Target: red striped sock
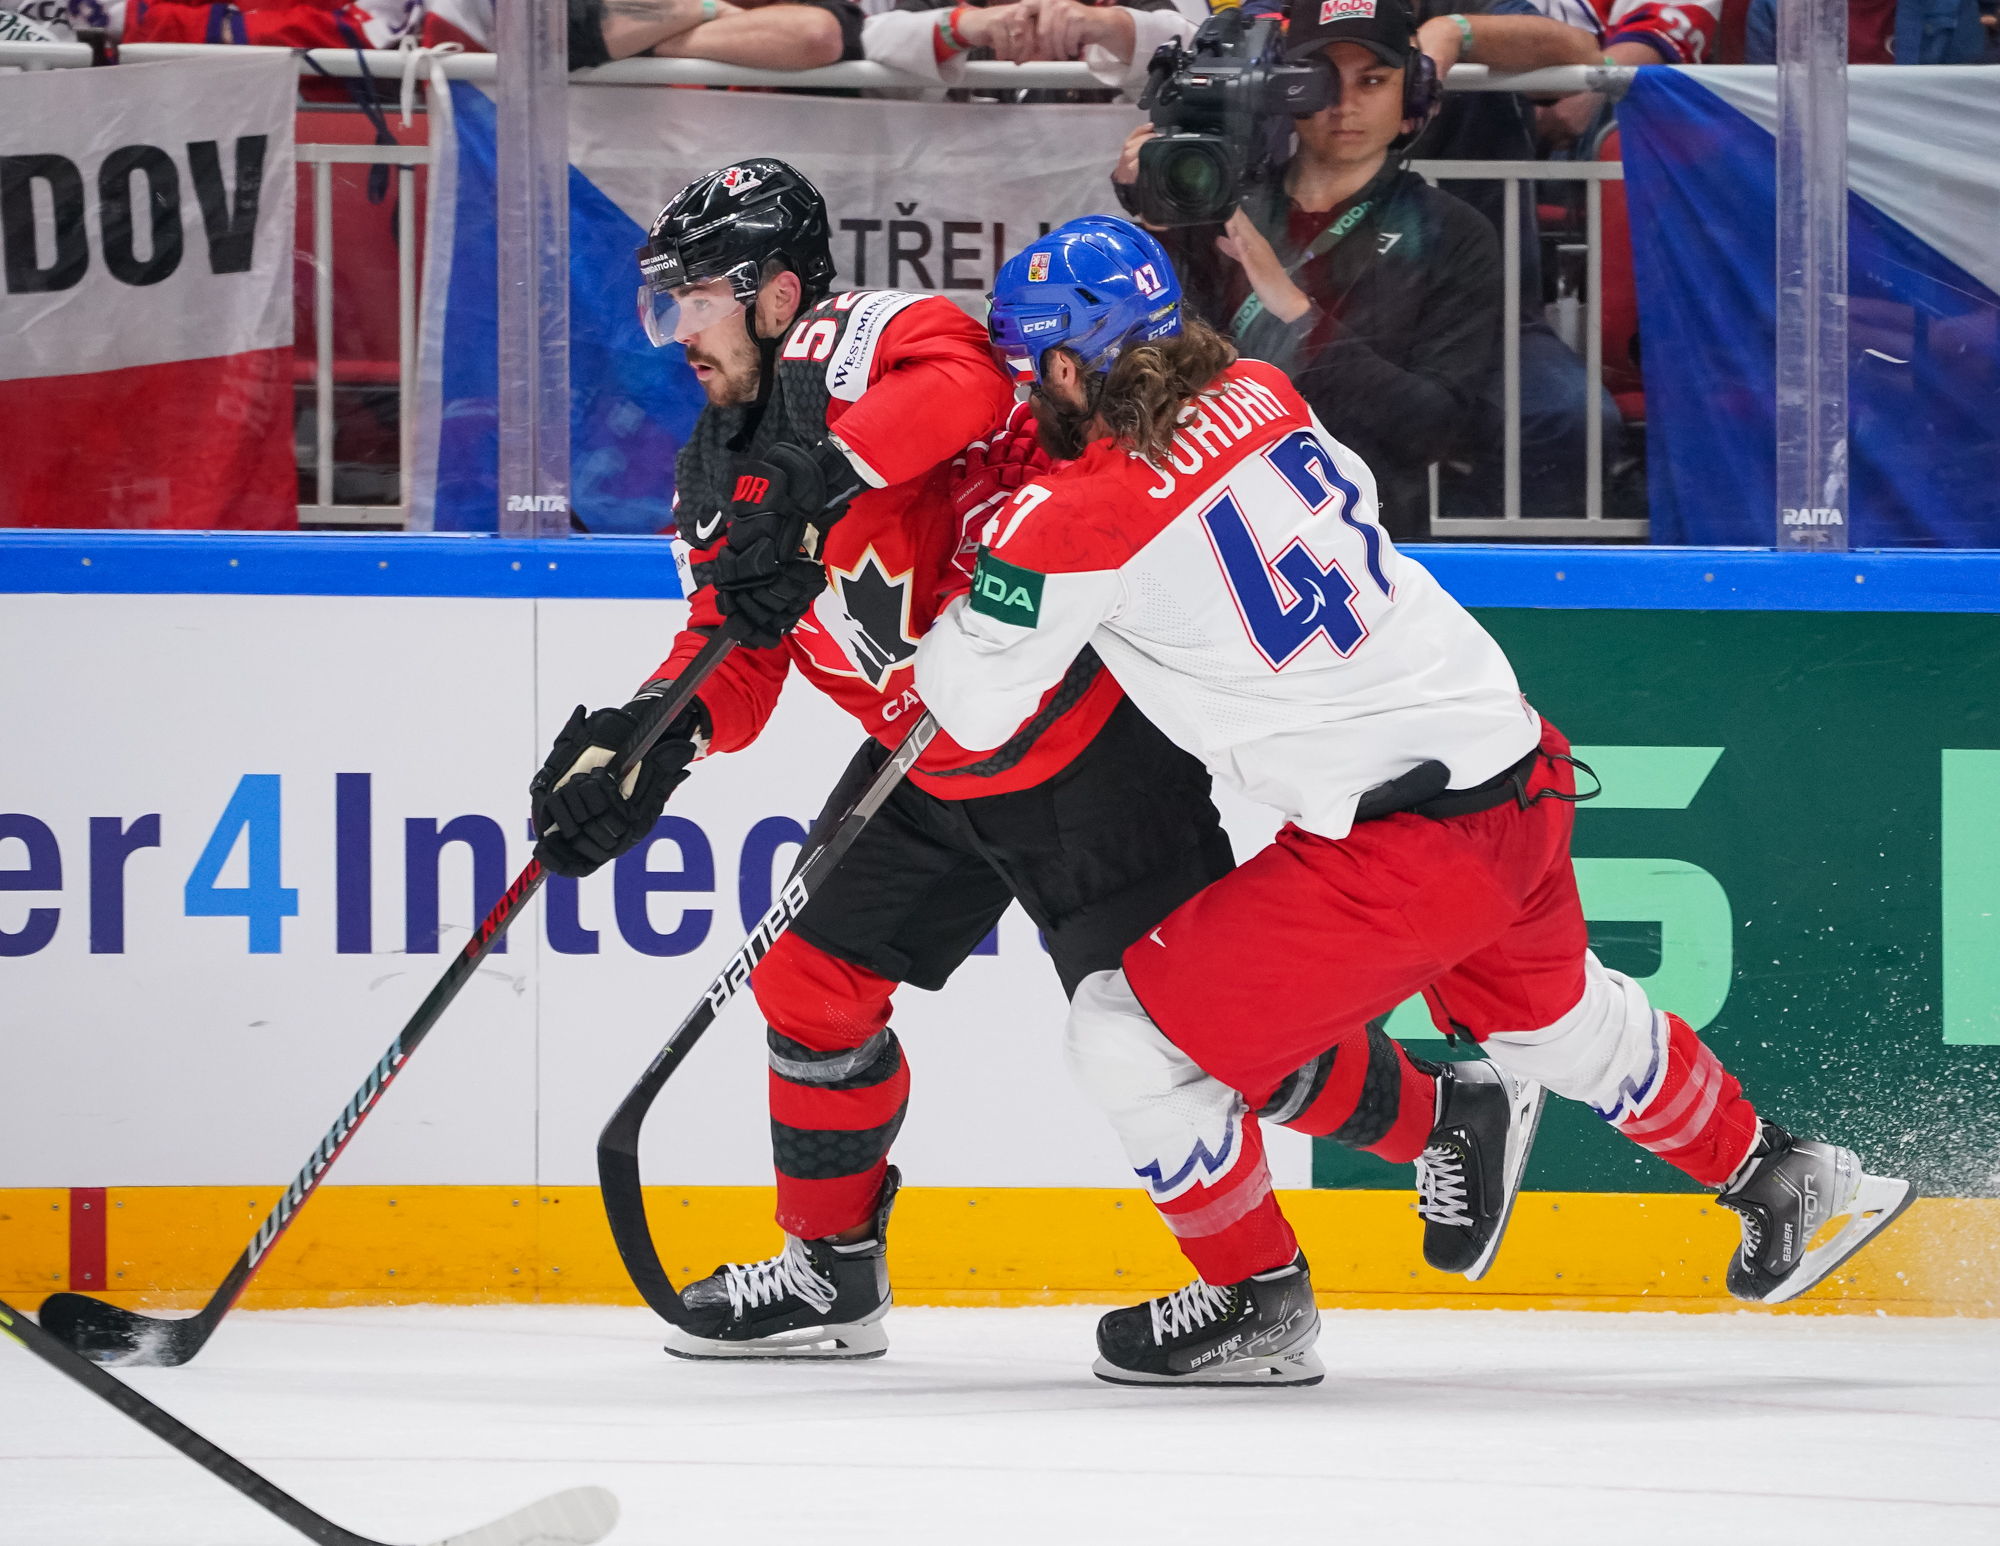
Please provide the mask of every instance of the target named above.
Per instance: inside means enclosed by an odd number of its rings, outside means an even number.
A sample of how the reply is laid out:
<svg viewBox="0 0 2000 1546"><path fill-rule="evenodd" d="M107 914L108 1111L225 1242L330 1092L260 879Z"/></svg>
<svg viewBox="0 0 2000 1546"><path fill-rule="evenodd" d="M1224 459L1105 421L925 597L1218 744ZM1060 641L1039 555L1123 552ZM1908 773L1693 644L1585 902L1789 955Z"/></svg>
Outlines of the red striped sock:
<svg viewBox="0 0 2000 1546"><path fill-rule="evenodd" d="M1668 1065L1658 1089L1645 1108L1615 1124L1618 1131L1707 1187L1721 1187L1740 1165L1757 1138L1759 1120L1737 1081L1684 1021L1669 1012Z"/></svg>
<svg viewBox="0 0 2000 1546"><path fill-rule="evenodd" d="M1156 1204L1165 1223L1174 1233L1183 1252L1205 1281L1215 1285L1231 1284L1291 1262L1297 1251L1296 1239L1275 1200L1257 1118L1246 1113L1241 1120L1242 1153L1227 1175L1216 1186L1196 1186L1175 1198Z"/></svg>

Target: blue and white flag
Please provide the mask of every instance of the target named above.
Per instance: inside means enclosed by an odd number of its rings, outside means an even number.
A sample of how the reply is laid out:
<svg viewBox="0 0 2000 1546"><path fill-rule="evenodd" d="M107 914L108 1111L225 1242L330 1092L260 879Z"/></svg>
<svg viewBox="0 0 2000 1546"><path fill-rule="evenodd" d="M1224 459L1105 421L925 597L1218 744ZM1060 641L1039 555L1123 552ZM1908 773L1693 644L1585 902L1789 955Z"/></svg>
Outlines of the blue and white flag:
<svg viewBox="0 0 2000 1546"><path fill-rule="evenodd" d="M1849 172L1850 545L1855 546L2000 547L2000 108L1987 71L1880 67L1850 71ZM1641 69L1619 109L1641 324L1653 541L1664 543L1769 546L1775 529L1775 71L1772 67Z"/></svg>
<svg viewBox="0 0 2000 1546"><path fill-rule="evenodd" d="M654 533L670 525L675 457L702 406L703 396L678 344L655 350L639 322L635 300L639 282L634 253L646 233L572 165L569 184L571 328L571 509L592 533ZM497 524L497 283L495 218L496 115L493 102L469 83L455 82L450 113L433 112L432 133L440 137L431 196L431 246L426 262L419 426L437 425L435 437L419 434L413 530L493 531Z"/></svg>

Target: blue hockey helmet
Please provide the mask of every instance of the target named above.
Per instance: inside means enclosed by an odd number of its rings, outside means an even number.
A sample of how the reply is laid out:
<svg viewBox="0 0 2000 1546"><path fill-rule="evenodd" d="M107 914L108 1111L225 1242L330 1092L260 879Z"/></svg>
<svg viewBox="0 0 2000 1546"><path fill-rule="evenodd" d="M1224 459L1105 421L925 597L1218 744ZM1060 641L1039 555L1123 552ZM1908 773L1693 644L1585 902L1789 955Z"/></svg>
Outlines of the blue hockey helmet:
<svg viewBox="0 0 2000 1546"><path fill-rule="evenodd" d="M1150 233L1132 223L1111 216L1093 215L1073 220L1033 242L1004 264L997 276L989 314L989 335L1003 366L1017 382L1040 382L1045 351L1063 345L1081 356L1086 377L1108 370L1126 345L1179 334L1181 330L1181 286L1164 249Z"/></svg>

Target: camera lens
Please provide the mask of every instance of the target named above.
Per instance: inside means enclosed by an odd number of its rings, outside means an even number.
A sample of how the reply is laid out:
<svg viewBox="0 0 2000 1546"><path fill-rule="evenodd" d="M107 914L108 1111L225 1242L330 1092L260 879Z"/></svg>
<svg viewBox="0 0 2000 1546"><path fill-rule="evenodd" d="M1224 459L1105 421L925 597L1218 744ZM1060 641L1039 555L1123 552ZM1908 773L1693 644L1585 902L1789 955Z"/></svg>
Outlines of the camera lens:
<svg viewBox="0 0 2000 1546"><path fill-rule="evenodd" d="M1208 147L1190 147L1171 159L1165 169L1165 191L1174 202L1188 208L1207 208L1220 199L1226 184L1226 171L1208 151Z"/></svg>
<svg viewBox="0 0 2000 1546"><path fill-rule="evenodd" d="M1153 138L1141 148L1138 189L1140 207L1146 219L1160 225L1186 225L1225 220L1237 201L1243 156L1221 135L1175 135Z"/></svg>

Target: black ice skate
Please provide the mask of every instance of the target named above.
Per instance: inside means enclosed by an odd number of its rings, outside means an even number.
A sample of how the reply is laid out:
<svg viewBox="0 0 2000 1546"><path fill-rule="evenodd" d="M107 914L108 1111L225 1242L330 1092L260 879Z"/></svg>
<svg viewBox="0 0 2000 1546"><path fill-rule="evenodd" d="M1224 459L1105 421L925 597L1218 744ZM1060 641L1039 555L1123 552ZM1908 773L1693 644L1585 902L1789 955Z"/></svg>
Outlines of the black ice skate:
<svg viewBox="0 0 2000 1546"><path fill-rule="evenodd" d="M890 1165L875 1213L872 1239L849 1245L789 1237L778 1256L754 1264L728 1264L682 1291L682 1302L693 1318L688 1326L671 1328L665 1350L678 1357L697 1360L759 1359L774 1360L864 1359L882 1356L889 1346L882 1322L892 1302L886 1264L886 1228L900 1182L900 1171Z"/></svg>
<svg viewBox="0 0 2000 1546"><path fill-rule="evenodd" d="M1907 1180L1865 1174L1853 1152L1822 1142L1796 1139L1772 1121L1764 1120L1755 1146L1735 1177L1718 1194L1719 1203L1741 1215L1742 1241L1727 1270L1726 1284L1735 1298L1777 1304L1805 1292L1851 1257L1914 1201L1917 1193Z"/></svg>
<svg viewBox="0 0 2000 1546"><path fill-rule="evenodd" d="M1182 1290L1135 1307L1113 1311L1100 1320L1096 1337L1101 1353L1092 1370L1100 1379L1117 1384L1262 1385L1317 1385L1324 1377L1324 1367L1312 1349L1320 1326L1306 1262L1302 1252L1289 1265L1219 1288L1199 1279Z"/></svg>
<svg viewBox="0 0 2000 1546"><path fill-rule="evenodd" d="M1476 1280L1483 1276L1497 1253L1525 1171L1538 1126L1545 1093L1541 1085L1512 1078L1488 1060L1439 1064L1439 1112L1424 1152L1416 1161L1418 1212L1425 1222L1423 1253L1430 1267Z"/></svg>

